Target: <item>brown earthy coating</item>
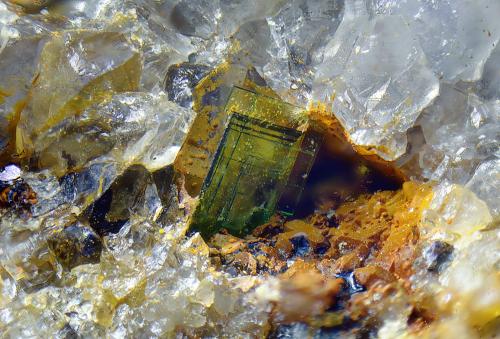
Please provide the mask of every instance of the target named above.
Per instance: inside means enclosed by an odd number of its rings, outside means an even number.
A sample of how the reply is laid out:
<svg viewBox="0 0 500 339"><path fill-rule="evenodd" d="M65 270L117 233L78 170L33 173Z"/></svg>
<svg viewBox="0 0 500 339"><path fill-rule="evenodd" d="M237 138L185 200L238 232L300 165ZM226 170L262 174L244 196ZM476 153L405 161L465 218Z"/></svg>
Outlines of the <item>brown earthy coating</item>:
<svg viewBox="0 0 500 339"><path fill-rule="evenodd" d="M374 294L408 293L409 278L413 273L413 262L419 251L419 228L423 210L428 206L433 195L431 187L407 181L399 191L383 191L372 194L363 194L354 200L341 204L334 212L334 227L327 216L315 214L301 220L286 221L277 215L270 222L256 228L252 234L243 239L224 233L216 234L210 241L212 262L221 269L235 275L273 275L279 277L281 301L276 304L273 314L276 321L287 323L301 321L313 325L323 318L342 322L338 312L356 321L366 318L371 309L370 302ZM432 320L427 311L415 304L414 329ZM341 310L331 313L330 308L338 304ZM348 281L349 274L354 281ZM358 286L348 286L354 282Z"/></svg>

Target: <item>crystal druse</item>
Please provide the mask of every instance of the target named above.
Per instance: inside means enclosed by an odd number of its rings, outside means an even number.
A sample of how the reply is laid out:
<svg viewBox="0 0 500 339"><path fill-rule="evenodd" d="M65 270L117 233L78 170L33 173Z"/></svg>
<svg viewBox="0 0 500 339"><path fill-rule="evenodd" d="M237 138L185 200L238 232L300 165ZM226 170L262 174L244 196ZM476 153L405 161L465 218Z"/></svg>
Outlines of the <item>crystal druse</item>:
<svg viewBox="0 0 500 339"><path fill-rule="evenodd" d="M500 71L500 3L496 0L253 0L60 0L0 0L0 338L308 338L492 338L500 335L500 201Z"/></svg>

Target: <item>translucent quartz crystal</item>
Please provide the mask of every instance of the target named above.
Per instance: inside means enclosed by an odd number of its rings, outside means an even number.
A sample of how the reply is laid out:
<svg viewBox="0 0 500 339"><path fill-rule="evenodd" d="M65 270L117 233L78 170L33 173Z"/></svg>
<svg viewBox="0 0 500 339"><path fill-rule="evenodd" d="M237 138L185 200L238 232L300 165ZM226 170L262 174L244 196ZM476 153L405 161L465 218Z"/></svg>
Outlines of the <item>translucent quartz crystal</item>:
<svg viewBox="0 0 500 339"><path fill-rule="evenodd" d="M62 121L46 131L38 135L33 150L38 159L38 166L42 168L49 168L56 174L60 176L69 171L79 171L91 161L96 160L100 157L108 157L100 162L116 162L123 170L129 165L135 163L141 163L150 170L162 168L172 163L184 139L189 125L194 117L194 112L188 109L183 108L168 100L165 94L154 95L143 93L123 93L112 97L107 101L91 106L80 115L64 117Z"/></svg>
<svg viewBox="0 0 500 339"><path fill-rule="evenodd" d="M192 104L193 100L192 95L192 91L201 79L208 73L209 69L207 66L187 63L181 63L170 67L165 78L165 89L168 94L169 101L170 100L177 103L181 106L184 107L192 108Z"/></svg>
<svg viewBox="0 0 500 339"><path fill-rule="evenodd" d="M84 211L82 216L87 219L90 226L101 236L111 233L117 233L128 220L134 215L150 216L152 220L159 221L160 214L164 211L164 203L166 212L171 208L175 209L177 201L170 196L176 192L171 192L172 180L173 175L171 167L151 173L142 166L138 165L133 165L126 169L100 197L95 201ZM169 211L170 219L175 219L178 215L175 211Z"/></svg>
<svg viewBox="0 0 500 339"><path fill-rule="evenodd" d="M97 263L99 262L102 249L101 241L96 233L89 228L78 224L74 224L57 231L50 235L48 240L48 244L58 261L64 268L69 269L79 265L90 263Z"/></svg>
<svg viewBox="0 0 500 339"><path fill-rule="evenodd" d="M10 38L14 38L18 35L17 31L10 28L10 25L17 20L18 16L14 13L7 10L7 6L3 1L0 5L0 54L7 44Z"/></svg>
<svg viewBox="0 0 500 339"><path fill-rule="evenodd" d="M488 206L473 193L469 190L461 186L444 182L435 188L435 194L431 203L426 213L425 220L436 227L440 227L448 233L459 237L460 242L469 242L474 239L471 235L475 232L483 229L492 221L492 217L489 211Z"/></svg>
<svg viewBox="0 0 500 339"><path fill-rule="evenodd" d="M466 185L467 188L476 193L477 196L487 203L494 217L500 216L500 202L498 198L498 192L500 192L500 159L496 158L491 160L483 162L476 170L474 174Z"/></svg>
<svg viewBox="0 0 500 339"><path fill-rule="evenodd" d="M283 99L295 104L306 105L310 97L311 85L314 72L314 66L321 61L323 48L326 43L332 36L340 21L343 7L343 2L322 0L313 2L301 0L282 2L263 2L259 1L246 11L236 14L235 8L226 12L223 6L219 25L224 31L232 29L230 40L216 36L215 41L209 51L212 57L221 54L221 49L226 49L232 63L243 65L252 65L262 75L269 86ZM228 20L228 15L244 16L237 26L232 20ZM210 59L206 52L202 52L198 61ZM252 11L256 14L251 17Z"/></svg>
<svg viewBox="0 0 500 339"><path fill-rule="evenodd" d="M447 179L457 183L464 184L469 180L474 172L482 162L492 160L492 157L498 157L498 151L500 143L498 132L498 123L500 116L500 103L495 100L485 101L473 93L469 93L456 86L442 85L440 91L440 95L431 106L424 110L416 123L421 127L426 143L418 153L418 165L423 177L435 180ZM495 185L495 181L489 184Z"/></svg>
<svg viewBox="0 0 500 339"><path fill-rule="evenodd" d="M471 81L477 80L481 77L484 64L500 39L500 26L496 15L500 10L500 4L494 0L480 0L476 1L460 0L452 0L438 1L422 0L416 1L405 0L391 2L385 6L380 6L380 11L394 15L402 15L408 18L408 28L417 38L434 72L448 82L454 82L458 80Z"/></svg>
<svg viewBox="0 0 500 339"><path fill-rule="evenodd" d="M247 60L253 57L248 53L244 60L236 61L238 57L243 56L248 49L244 46L236 47L235 41L245 43L236 37L238 31L241 26L243 31L257 29L262 26L262 31L266 32L265 18L276 13L282 3L274 1L257 0L250 3L240 0L231 1L225 0L208 1L204 0L194 0L192 1L180 1L176 2L164 1L160 6L160 12L164 16L158 21L163 23L167 22L174 31L179 32L191 39L192 44L196 46L195 51L191 56L195 62L213 66L224 61L228 54L234 54L238 55L235 61L241 65L248 66ZM264 50L264 45L267 41L268 35L251 34L250 45L256 43ZM256 67L261 66L252 63Z"/></svg>
<svg viewBox="0 0 500 339"><path fill-rule="evenodd" d="M388 160L394 160L406 151L406 130L412 126L422 109L428 105L438 94L439 84L437 78L428 67L426 57L419 45L413 38L405 20L398 16L382 16L371 19L366 15L358 17L345 17L332 40L328 42L322 64L318 67L315 77L315 90L313 94L316 99L327 100L334 98L333 110L349 133L353 143L374 147L379 155Z"/></svg>
<svg viewBox="0 0 500 339"><path fill-rule="evenodd" d="M479 95L483 97L488 100L494 100L492 99L500 100L500 73L497 69L497 66L500 62L500 44L496 44L496 46L492 53L486 62L483 69L483 73L481 78L478 83L479 89Z"/></svg>
<svg viewBox="0 0 500 339"><path fill-rule="evenodd" d="M0 47L0 155L8 148L14 149L15 125L22 109L26 104L26 99L36 68L36 60L41 37L32 37L30 38L15 40L10 43Z"/></svg>
<svg viewBox="0 0 500 339"><path fill-rule="evenodd" d="M69 116L77 116L83 113L88 106L106 99L114 92L134 91L138 87L141 65L139 55L122 34L111 32L71 31L55 35L44 45L40 53L40 60L37 71L38 75L31 91L31 95L26 109L22 112L18 126L17 149L19 153L29 153L33 148L38 135L48 131Z"/></svg>
<svg viewBox="0 0 500 339"><path fill-rule="evenodd" d="M200 0L202 1L191 1L181 0L173 8L170 17L171 24L175 26L183 35L194 36L206 39L215 31L215 27L217 23L209 13L214 13L217 9L218 2Z"/></svg>
<svg viewBox="0 0 500 339"><path fill-rule="evenodd" d="M319 1L295 0L285 2L276 15L267 17L266 19L271 39L268 49L270 56L266 58L265 63L259 68L271 88L279 93L282 97L291 102L305 104L310 100L315 67L322 61L327 43L332 38L342 18L344 7L343 1Z"/></svg>

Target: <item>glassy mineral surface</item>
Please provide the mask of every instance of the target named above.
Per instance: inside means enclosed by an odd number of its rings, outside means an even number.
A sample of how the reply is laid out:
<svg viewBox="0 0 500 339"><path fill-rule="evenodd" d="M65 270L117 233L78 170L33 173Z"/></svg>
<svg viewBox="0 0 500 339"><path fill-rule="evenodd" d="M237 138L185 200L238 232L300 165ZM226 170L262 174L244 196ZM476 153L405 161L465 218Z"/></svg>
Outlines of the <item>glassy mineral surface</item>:
<svg viewBox="0 0 500 339"><path fill-rule="evenodd" d="M316 149L312 146L312 152L305 153L300 148L305 139L298 131L263 122L259 120L233 113L231 117L202 190L199 205L193 216L191 227L205 234L211 234L219 228L225 228L236 234L245 234L255 227L269 220L276 210L277 205L284 191L288 188L288 195L300 195L303 188L298 182L293 188L290 176L295 163L305 170L294 175L306 177L315 157ZM293 215L293 201L279 205L283 209L282 213ZM299 154L305 154L298 160Z"/></svg>
<svg viewBox="0 0 500 339"><path fill-rule="evenodd" d="M0 0L0 338L494 338L500 336L500 199L500 72L500 2L496 0L252 0L65 0ZM216 227L204 236L189 227L200 205ZM242 123L253 131L244 144L221 142L229 125L239 136ZM212 205L205 202L212 185L200 194L206 177L225 185ZM303 141L309 136L322 140L315 156ZM233 166L255 154L260 158L242 171ZM216 170L223 154L231 163L231 171ZM240 145L235 157L226 157L231 145ZM243 185L235 185L230 177L241 175ZM289 142L276 148L272 141L285 139ZM233 111L245 118L232 122Z"/></svg>
<svg viewBox="0 0 500 339"><path fill-rule="evenodd" d="M292 216L302 192L320 145L321 139L317 133L311 131L303 133L287 126L293 126L292 114L297 114L297 120L302 117L299 109L271 97L267 97L235 86L226 106L225 114L229 115L227 124L200 193L200 200L191 220L191 228L200 232L207 237L223 227L236 235L248 234L255 227L268 221L277 210L284 215Z"/></svg>

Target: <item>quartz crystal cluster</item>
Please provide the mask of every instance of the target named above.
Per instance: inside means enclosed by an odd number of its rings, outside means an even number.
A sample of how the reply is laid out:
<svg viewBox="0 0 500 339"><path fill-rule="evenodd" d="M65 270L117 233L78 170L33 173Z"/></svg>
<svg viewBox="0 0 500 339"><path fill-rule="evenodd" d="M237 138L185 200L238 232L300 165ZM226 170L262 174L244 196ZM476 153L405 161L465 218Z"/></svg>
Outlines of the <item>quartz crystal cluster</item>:
<svg viewBox="0 0 500 339"><path fill-rule="evenodd" d="M254 338L354 337L381 338L486 338L500 335L500 20L499 0L122 0L0 0L0 338L160 338L169 337ZM316 161L303 177L306 186L295 216L267 215L254 230L234 236L221 229L211 237L190 228L201 188L229 121L224 113L261 110L245 96L231 102L232 89L240 88L279 103L280 117L273 107L272 125L282 126L284 120L294 121L293 131L300 134L316 123L324 137ZM261 168L259 173L246 173L262 191L275 184L275 177ZM284 158L288 174L294 159ZM257 209L270 200L264 193ZM255 146L250 138L245 153Z"/></svg>

